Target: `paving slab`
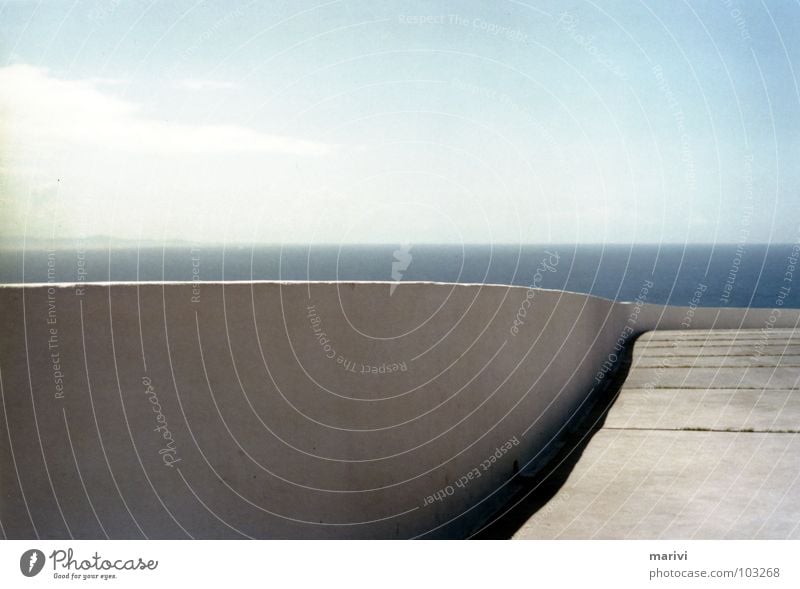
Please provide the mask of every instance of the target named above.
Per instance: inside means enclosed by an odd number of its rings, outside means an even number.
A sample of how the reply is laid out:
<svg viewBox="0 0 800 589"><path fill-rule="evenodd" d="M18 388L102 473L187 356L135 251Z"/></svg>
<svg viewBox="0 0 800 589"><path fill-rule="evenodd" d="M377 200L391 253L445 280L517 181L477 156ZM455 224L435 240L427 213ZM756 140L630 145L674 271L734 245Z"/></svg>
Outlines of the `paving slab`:
<svg viewBox="0 0 800 589"><path fill-rule="evenodd" d="M534 514L513 537L520 539L649 539L800 538L800 436L789 434L604 429L596 434L564 485L545 507Z"/></svg>
<svg viewBox="0 0 800 589"><path fill-rule="evenodd" d="M791 344L769 345L737 345L711 346L695 345L691 346L677 344L673 346L664 346L660 347L637 345L634 350L634 358L645 357L675 357L684 356L688 357L711 356L735 356L796 355L800 355L800 345Z"/></svg>
<svg viewBox="0 0 800 589"><path fill-rule="evenodd" d="M787 389L796 388L800 382L800 369L793 367L720 367L710 368L702 367L688 368L641 368L632 370L626 381L629 386L639 388L657 387L662 388L756 388L776 388Z"/></svg>
<svg viewBox="0 0 800 589"><path fill-rule="evenodd" d="M788 432L800 432L800 394L794 390L765 390L711 389L707 390L663 389L656 390L630 389L624 392L614 404L604 424L605 428L734 430Z"/></svg>
<svg viewBox="0 0 800 589"><path fill-rule="evenodd" d="M716 355L675 355L671 356L638 356L633 363L633 368L691 368L766 367L785 367L800 368L800 355L789 355L765 356L743 355L720 356Z"/></svg>
<svg viewBox="0 0 800 589"><path fill-rule="evenodd" d="M788 339L800 337L800 329L779 328L768 330L739 329L689 330L675 330L653 331L643 334L636 339L638 343L661 341L689 341L696 340L703 341L749 339Z"/></svg>

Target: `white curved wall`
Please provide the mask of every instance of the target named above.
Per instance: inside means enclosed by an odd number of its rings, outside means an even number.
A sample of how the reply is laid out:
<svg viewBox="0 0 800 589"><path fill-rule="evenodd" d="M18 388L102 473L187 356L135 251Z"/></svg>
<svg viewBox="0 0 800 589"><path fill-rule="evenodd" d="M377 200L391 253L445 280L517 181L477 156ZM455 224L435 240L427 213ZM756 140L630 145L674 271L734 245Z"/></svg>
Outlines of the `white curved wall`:
<svg viewBox="0 0 800 589"><path fill-rule="evenodd" d="M638 333L655 328L708 327L792 326L798 323L798 311L687 309L611 302L579 294L499 286L401 283L392 291L387 283L236 283L7 286L0 288L0 370L3 399L0 439L0 468L3 472L0 521L8 538L267 537L360 538L461 537L507 498L515 465L524 469L558 432L593 387L618 342L627 344Z"/></svg>

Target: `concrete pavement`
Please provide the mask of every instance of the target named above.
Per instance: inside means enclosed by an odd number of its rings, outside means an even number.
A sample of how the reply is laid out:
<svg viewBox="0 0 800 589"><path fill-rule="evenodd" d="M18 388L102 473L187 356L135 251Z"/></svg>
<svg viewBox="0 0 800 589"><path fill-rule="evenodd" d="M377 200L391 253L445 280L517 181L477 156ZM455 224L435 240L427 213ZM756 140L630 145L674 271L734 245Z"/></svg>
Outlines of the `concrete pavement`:
<svg viewBox="0 0 800 589"><path fill-rule="evenodd" d="M588 428L574 440L572 457L565 451L557 460L562 466L540 474L532 492L517 506L516 521L523 523L512 537L519 539L622 539L626 538L703 539L800 538L800 378L800 330L776 329L769 331L751 330L667 331L645 333L635 343L630 371L600 428ZM533 513L523 522L519 512L526 509ZM575 445L588 432L583 445Z"/></svg>

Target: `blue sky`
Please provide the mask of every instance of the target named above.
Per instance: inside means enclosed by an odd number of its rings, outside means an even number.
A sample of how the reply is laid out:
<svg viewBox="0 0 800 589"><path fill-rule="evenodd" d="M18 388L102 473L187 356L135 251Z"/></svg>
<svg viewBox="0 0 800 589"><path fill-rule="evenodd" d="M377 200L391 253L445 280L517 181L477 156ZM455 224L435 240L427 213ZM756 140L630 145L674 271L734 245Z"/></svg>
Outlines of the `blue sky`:
<svg viewBox="0 0 800 589"><path fill-rule="evenodd" d="M800 238L800 165L799 35L800 7L797 2L691 2L287 2L11 2L0 3L0 235L12 245L45 238L291 243L793 242Z"/></svg>

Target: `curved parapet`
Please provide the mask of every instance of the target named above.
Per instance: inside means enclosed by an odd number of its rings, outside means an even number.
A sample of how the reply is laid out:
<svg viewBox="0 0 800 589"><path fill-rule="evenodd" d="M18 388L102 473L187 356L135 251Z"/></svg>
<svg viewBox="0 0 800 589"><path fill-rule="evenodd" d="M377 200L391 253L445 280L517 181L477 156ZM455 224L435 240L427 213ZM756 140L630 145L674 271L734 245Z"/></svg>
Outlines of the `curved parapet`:
<svg viewBox="0 0 800 589"><path fill-rule="evenodd" d="M362 538L463 537L510 495L516 474L535 465L589 395L603 383L624 348L640 333L657 328L795 326L798 310L685 309L646 305L646 291L637 303L621 304L580 294L502 286L411 283L167 283L7 286L0 289L0 380L2 385L0 521L8 538L228 538Z"/></svg>

